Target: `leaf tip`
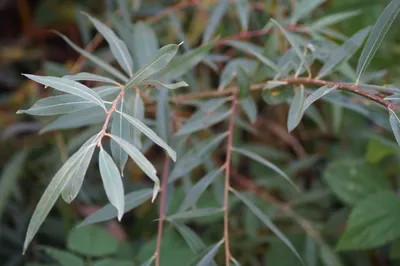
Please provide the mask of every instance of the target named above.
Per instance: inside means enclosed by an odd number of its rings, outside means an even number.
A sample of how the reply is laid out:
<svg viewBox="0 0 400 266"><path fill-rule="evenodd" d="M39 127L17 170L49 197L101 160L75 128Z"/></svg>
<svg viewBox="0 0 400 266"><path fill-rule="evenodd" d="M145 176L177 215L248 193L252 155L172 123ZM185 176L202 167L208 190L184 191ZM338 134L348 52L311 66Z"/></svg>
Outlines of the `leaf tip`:
<svg viewBox="0 0 400 266"><path fill-rule="evenodd" d="M24 110L19 110L15 113L18 114L23 114L24 112Z"/></svg>

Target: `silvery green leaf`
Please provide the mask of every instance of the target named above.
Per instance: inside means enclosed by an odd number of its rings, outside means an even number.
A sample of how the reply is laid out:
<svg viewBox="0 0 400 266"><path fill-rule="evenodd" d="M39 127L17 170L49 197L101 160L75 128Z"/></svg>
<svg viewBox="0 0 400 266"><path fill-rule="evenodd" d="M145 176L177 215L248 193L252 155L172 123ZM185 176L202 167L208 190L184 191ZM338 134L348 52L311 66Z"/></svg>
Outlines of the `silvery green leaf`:
<svg viewBox="0 0 400 266"><path fill-rule="evenodd" d="M389 118L390 124L396 140L400 147L400 120L398 114L393 110L389 108Z"/></svg>
<svg viewBox="0 0 400 266"><path fill-rule="evenodd" d="M160 183L159 179L156 175L157 171L154 167L140 151L128 142L116 136L112 135L109 136L120 145L143 171L145 172L148 177L154 181L155 185L153 192L153 196L152 201L154 201L155 197L156 197L160 187Z"/></svg>
<svg viewBox="0 0 400 266"><path fill-rule="evenodd" d="M168 178L168 183L171 183L175 181L180 177L188 173L198 166L203 162L206 155L212 153L228 135L228 133L224 133L211 137L199 143L198 144L199 149L192 150L188 152L178 160Z"/></svg>
<svg viewBox="0 0 400 266"><path fill-rule="evenodd" d="M126 45L121 39L119 39L112 29L98 20L94 18L87 14L86 14L101 35L102 35L109 45L112 53L120 66L121 66L130 77L133 75L132 70L133 61Z"/></svg>
<svg viewBox="0 0 400 266"><path fill-rule="evenodd" d="M89 125L97 124L105 121L106 115L103 109L99 107L95 106L71 113L60 116L52 122L41 129L40 133L42 133L55 130L66 129L76 128L84 126Z"/></svg>
<svg viewBox="0 0 400 266"><path fill-rule="evenodd" d="M265 85L263 89L263 90L268 89L272 89L280 86L288 84L286 83L288 82L280 81L268 81Z"/></svg>
<svg viewBox="0 0 400 266"><path fill-rule="evenodd" d="M123 0L119 0L117 1L119 10L121 12L123 20L125 24L129 25L131 21L131 12L130 4L127 3L133 1Z"/></svg>
<svg viewBox="0 0 400 266"><path fill-rule="evenodd" d="M238 41L227 41L226 43L235 48L238 49L242 50L243 52L251 54L267 66L268 66L277 72L280 72L278 65L269 59L262 55L263 50L262 48L250 43Z"/></svg>
<svg viewBox="0 0 400 266"><path fill-rule="evenodd" d="M182 81L176 83L168 84L162 83L156 80L145 80L143 83L144 86L150 88L157 88L155 89L166 88L172 90L180 88L189 86L186 82ZM140 83L139 85L141 85Z"/></svg>
<svg viewBox="0 0 400 266"><path fill-rule="evenodd" d="M88 147L80 159L76 163L76 170L71 172L71 176L68 183L67 183L62 191L62 197L66 203L71 203L75 199L79 192L82 186L83 181L92 157L95 149L97 145L93 145L97 139L98 134L94 135L87 141L85 143L82 147Z"/></svg>
<svg viewBox="0 0 400 266"><path fill-rule="evenodd" d="M220 176L223 172L225 168L222 167L217 170L209 173L194 185L188 193L186 193L186 197L185 198L181 204L178 210L178 212L184 212L196 203L202 194L216 178Z"/></svg>
<svg viewBox="0 0 400 266"><path fill-rule="evenodd" d="M197 265L198 266L209 266L212 262L214 259L214 258L218 252L218 251L220 247L224 242L224 240L222 240L217 243L210 249L208 253L206 253L204 257L201 259Z"/></svg>
<svg viewBox="0 0 400 266"><path fill-rule="evenodd" d="M252 96L250 94L249 96L240 100L240 103L242 107L249 119L251 123L254 123L257 119L257 106Z"/></svg>
<svg viewBox="0 0 400 266"><path fill-rule="evenodd" d="M164 46L157 51L150 59L147 63L140 68L127 83L124 88L129 88L133 86L133 85L137 85L152 75L156 73L166 66L174 57L178 51L179 45L174 44L170 44Z"/></svg>
<svg viewBox="0 0 400 266"><path fill-rule="evenodd" d="M127 103L127 114L138 119L138 120L143 121L144 119L144 104L140 94L135 92L128 100ZM141 135L141 131L137 128L134 125L130 124L131 132L132 133L133 145L140 150L142 148Z"/></svg>
<svg viewBox="0 0 400 266"><path fill-rule="evenodd" d="M223 212L222 208L201 208L190 211L179 212L164 218L169 221L174 221L191 220L191 219L214 215L219 214Z"/></svg>
<svg viewBox="0 0 400 266"><path fill-rule="evenodd" d="M300 261L303 266L304 264L301 257L291 242L272 222L257 206L246 197L242 194L232 188L231 190L235 196L243 202L260 220L278 237L296 256Z"/></svg>
<svg viewBox="0 0 400 266"><path fill-rule="evenodd" d="M105 108L104 104L100 96L95 92L84 85L74 81L56 77L42 76L23 74L28 78L46 86L48 86L60 91L75 95L94 103L104 108Z"/></svg>
<svg viewBox="0 0 400 266"><path fill-rule="evenodd" d="M198 131L212 126L226 119L230 116L231 112L230 111L226 111L226 112L214 114L209 114L189 123L184 124L182 128L174 135L179 136L190 134Z"/></svg>
<svg viewBox="0 0 400 266"><path fill-rule="evenodd" d="M42 99L38 101L30 108L26 110L18 110L17 113L18 114L24 113L32 115L39 115L43 116L52 115L57 115L61 114L72 113L84 109L96 106L96 103L81 98L74 95L61 95L57 96L52 96Z"/></svg>
<svg viewBox="0 0 400 266"><path fill-rule="evenodd" d="M356 52L363 43L365 39L370 31L370 27L366 27L355 34L347 40L345 42L342 46L333 51L329 59L328 59L320 70L316 78L316 79L320 79L325 76L329 74L334 68L342 62L347 60L356 53Z"/></svg>
<svg viewBox="0 0 400 266"><path fill-rule="evenodd" d="M392 0L381 14L374 26L368 39L365 45L361 55L358 62L357 69L357 78L356 85L360 81L361 76L368 66L383 40L386 34L400 11L400 0Z"/></svg>
<svg viewBox="0 0 400 266"><path fill-rule="evenodd" d="M155 260L155 256L152 256L152 257L140 265L143 266L151 266L154 260Z"/></svg>
<svg viewBox="0 0 400 266"><path fill-rule="evenodd" d="M320 5L324 2L326 1L324 0L303 0L297 3L291 20L291 21L294 25L298 20L302 19L308 15Z"/></svg>
<svg viewBox="0 0 400 266"><path fill-rule="evenodd" d="M23 252L24 254L29 244L37 232L39 228L49 213L51 209L54 205L65 186L69 181L71 177L70 173L76 169L76 164L90 146L83 149L78 150L75 154L71 156L55 175L49 184L38 203L29 223L24 243Z"/></svg>
<svg viewBox="0 0 400 266"><path fill-rule="evenodd" d="M269 161L260 156L259 155L241 148L233 148L232 150L253 160L269 168L277 173L290 183L291 185L297 189L299 189L297 187L289 177L280 169L275 165Z"/></svg>
<svg viewBox="0 0 400 266"><path fill-rule="evenodd" d="M115 111L112 116L111 130L111 134L119 137L128 141L132 140L131 139L131 134L130 130L131 130L129 123L125 122L121 114ZM111 140L111 152L112 156L119 168L122 175L123 175L123 171L128 158L128 154L123 150L121 146L116 143L115 141ZM126 105L124 99L122 99L117 106L117 110L122 113L126 113L127 111Z"/></svg>
<svg viewBox="0 0 400 266"><path fill-rule="evenodd" d="M118 215L117 211L113 205L107 204L95 212L84 219L78 226L79 227L101 222L109 220L117 217ZM125 195L124 199L125 205L125 213L135 208L151 198L152 194L152 189L143 189L131 192Z"/></svg>
<svg viewBox="0 0 400 266"><path fill-rule="evenodd" d="M241 24L242 28L243 31L247 31L248 28L249 14L248 0L235 0L236 8Z"/></svg>
<svg viewBox="0 0 400 266"><path fill-rule="evenodd" d="M220 0L217 4L217 6L213 8L205 30L204 33L202 42L205 43L210 40L211 37L215 32L223 16L227 9L229 2L229 0Z"/></svg>
<svg viewBox="0 0 400 266"><path fill-rule="evenodd" d="M128 82L128 78L118 70L106 62L83 49L74 44L69 38L62 34L58 32L54 32L58 35L66 42L76 51L97 65L102 69L106 71L115 77L124 82Z"/></svg>
<svg viewBox="0 0 400 266"><path fill-rule="evenodd" d="M305 111L316 101L327 94L337 89L337 86L333 86L327 85L320 88L309 95L305 100L302 108L303 112Z"/></svg>
<svg viewBox="0 0 400 266"><path fill-rule="evenodd" d="M18 152L9 159L5 163L1 171L0 180L0 220L1 220L4 209L7 205L6 204L8 201L9 196L11 196L13 192L13 188L15 187L17 183L19 178L23 172L24 167L23 167L27 157L28 153L28 149L24 149Z"/></svg>
<svg viewBox="0 0 400 266"><path fill-rule="evenodd" d="M159 135L166 143L169 143L170 127L170 120L169 115L170 115L168 99L168 90L164 88L160 89L157 101L156 123L156 128Z"/></svg>
<svg viewBox="0 0 400 266"><path fill-rule="evenodd" d="M100 172L104 188L107 196L111 204L117 209L118 215L117 217L120 222L124 212L125 205L124 200L124 190L122 181L121 176L119 172L117 167L112 158L105 150L101 148L99 155L99 164Z"/></svg>
<svg viewBox="0 0 400 266"><path fill-rule="evenodd" d="M132 124L148 137L156 143L156 144L165 149L173 161L176 161L176 152L163 140L159 137L158 138L157 134L143 123L137 119L124 113L120 113L128 122Z"/></svg>
<svg viewBox="0 0 400 266"><path fill-rule="evenodd" d="M119 83L112 79L107 77L95 74L83 72L73 75L66 75L61 78L77 81L96 81L106 83L116 84L118 87Z"/></svg>
<svg viewBox="0 0 400 266"><path fill-rule="evenodd" d="M211 41L195 49L189 51L175 58L161 71L161 75L171 80L174 80L182 76L192 69L199 63L203 60L206 55L212 48L215 45L216 41Z"/></svg>
<svg viewBox="0 0 400 266"><path fill-rule="evenodd" d="M300 47L294 37L286 31L276 20L272 19L270 20L277 25L282 32L283 34L289 42L296 53L301 61L301 65L305 66L307 65L306 60L304 54L300 48Z"/></svg>
<svg viewBox="0 0 400 266"><path fill-rule="evenodd" d="M249 96L250 92L250 81L248 76L246 72L240 67L237 70L237 78L239 85L239 97L242 98Z"/></svg>
<svg viewBox="0 0 400 266"><path fill-rule="evenodd" d="M256 70L257 68L257 61L251 59L241 58L235 58L237 59L230 60L226 65L222 71L218 88L218 90L222 90L230 84L234 78L235 78L238 67L240 67L246 72L248 76L252 76Z"/></svg>
<svg viewBox="0 0 400 266"><path fill-rule="evenodd" d="M303 112L304 98L305 94L304 91L304 87L302 84L300 87L296 89L295 94L295 95L290 106L287 123L287 127L289 132L291 132L300 122L303 116Z"/></svg>
<svg viewBox="0 0 400 266"><path fill-rule="evenodd" d="M173 223L174 226L177 230L182 236L188 245L191 250L196 254L202 251L206 247L205 245L199 236L190 228L183 223Z"/></svg>
<svg viewBox="0 0 400 266"><path fill-rule="evenodd" d="M157 51L159 48L158 40L154 31L152 27L147 24L142 22L139 22L134 25L133 30L133 39L131 36L133 43L132 52L136 62L140 67L144 66Z"/></svg>
<svg viewBox="0 0 400 266"><path fill-rule="evenodd" d="M330 15L324 16L314 22L309 26L311 30L316 30L324 28L340 22L352 17L359 15L361 13L360 9L355 11L348 11L337 13Z"/></svg>
<svg viewBox="0 0 400 266"><path fill-rule="evenodd" d="M241 266L241 265L234 257L230 257L232 258L230 259L235 266Z"/></svg>
<svg viewBox="0 0 400 266"><path fill-rule="evenodd" d="M122 89L116 86L112 86L108 85L106 86L102 86L94 88L93 89L94 91L100 95L103 100L104 100L112 95L114 100L118 94L121 90Z"/></svg>

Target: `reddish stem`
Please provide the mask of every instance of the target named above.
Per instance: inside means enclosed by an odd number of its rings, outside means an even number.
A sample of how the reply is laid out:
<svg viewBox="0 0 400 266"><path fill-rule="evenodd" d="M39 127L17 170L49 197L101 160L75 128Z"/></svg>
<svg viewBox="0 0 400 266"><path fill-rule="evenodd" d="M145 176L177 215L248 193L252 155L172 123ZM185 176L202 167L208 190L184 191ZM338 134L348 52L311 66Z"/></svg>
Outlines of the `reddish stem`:
<svg viewBox="0 0 400 266"><path fill-rule="evenodd" d="M231 116L229 124L227 144L227 148L225 166L225 178L224 201L224 228L225 250L225 265L230 266L230 257L231 259L229 240L229 210L228 206L229 202L230 178L231 162L232 146L233 140L234 126L234 122L237 104L237 89L233 93L232 105L231 110Z"/></svg>
<svg viewBox="0 0 400 266"><path fill-rule="evenodd" d="M158 228L157 241L155 253L155 265L158 266L160 265L160 255L162 236L163 226L163 222L165 217L166 195L167 181L169 166L170 161L168 155L166 155L164 163L164 168L161 183L162 181L162 184L160 194L161 199L160 200L159 218L158 223Z"/></svg>

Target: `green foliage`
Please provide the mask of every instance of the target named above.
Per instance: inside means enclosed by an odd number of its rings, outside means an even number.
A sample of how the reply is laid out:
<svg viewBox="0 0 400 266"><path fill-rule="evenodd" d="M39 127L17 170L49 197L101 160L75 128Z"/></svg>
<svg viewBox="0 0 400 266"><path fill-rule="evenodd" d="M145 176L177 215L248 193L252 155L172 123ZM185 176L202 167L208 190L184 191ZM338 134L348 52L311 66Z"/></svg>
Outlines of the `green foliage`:
<svg viewBox="0 0 400 266"><path fill-rule="evenodd" d="M5 164L0 183L0 213L22 212L17 229L10 229L16 218L1 224L0 233L6 228L4 237L31 255L29 245L32 241L47 244L42 248L32 245L36 260L64 265L163 265L237 265L354 265L359 257L365 258L371 248L384 261L380 247L391 244L392 260L398 258L400 200L396 194L400 138L398 70L383 71L372 63L372 73L366 71L391 26L395 24L400 8L399 0L392 0L381 13L374 26L364 25L346 32L341 29L349 20L359 18L365 10L362 5L344 10L325 8L331 4L321 0L271 1L181 1L159 10L165 1L106 1L105 17L97 19L86 13L78 18L77 27L83 43L87 44L93 26L97 33L91 48L81 48L65 35L57 33L82 58L70 69L53 62L45 62L45 75L23 74L27 78L57 92L29 88L34 104L16 114L33 115L44 125L40 130L45 140L21 151ZM28 201L17 185L23 169L29 163L28 155L40 156L26 168L43 170L33 177L41 179L56 171L53 179L37 183L48 184L33 213L22 211L19 205ZM31 217L24 242L20 232L25 230L27 217ZM59 245L64 242L65 231L69 232L64 251ZM367 38L356 66L354 59ZM108 230L92 224L106 221ZM112 234L120 236L125 242L118 241ZM57 203L60 194L64 202Z"/></svg>

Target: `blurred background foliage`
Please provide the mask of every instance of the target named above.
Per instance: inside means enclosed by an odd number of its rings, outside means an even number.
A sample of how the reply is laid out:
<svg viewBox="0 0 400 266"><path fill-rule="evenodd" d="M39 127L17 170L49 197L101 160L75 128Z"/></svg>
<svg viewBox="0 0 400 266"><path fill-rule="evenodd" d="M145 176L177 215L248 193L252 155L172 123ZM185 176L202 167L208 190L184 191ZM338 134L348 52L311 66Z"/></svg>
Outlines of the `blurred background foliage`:
<svg viewBox="0 0 400 266"><path fill-rule="evenodd" d="M119 8L117 1L79 0L0 0L0 112L1 142L0 157L2 172L0 183L0 266L31 265L111 265L139 265L154 253L158 208L148 201L126 215L120 225L115 220L101 225L73 228L78 222L107 202L96 167L89 169L83 190L78 200L69 205L60 200L33 243L32 251L25 256L21 255L23 241L30 216L50 178L80 141L92 133L78 129L37 134L48 118L38 120L28 116L18 116L14 113L23 106L27 106L50 93L24 78L20 73L36 73L59 76L68 73L79 56L50 30L54 29L68 35L71 40L81 46L86 46L94 35L94 31L79 13L83 10L100 17ZM288 235L309 265L332 265L334 248L322 249L316 257L316 242L291 222L287 214L278 211L277 206L289 206L308 219L325 237L331 247L335 246L345 227L351 207L366 194L393 186L397 188L399 173L399 152L392 136L363 116L345 109L342 122L335 134L323 133L307 119L292 135L286 134L285 119L288 107L284 104L269 108L260 103L260 109L274 112L253 126L264 134L256 139L244 130L237 134L246 136L247 142L241 144L260 152L303 183L304 191L297 195L278 179L268 178L270 170L252 161L241 162L240 166L259 185L268 189L271 194L253 198L254 202ZM232 252L243 265L299 265L296 257L245 208L236 206L232 199L231 235L233 240ZM326 0L312 16L316 18L343 11L360 10L361 14L334 26L335 30L348 37L368 25L373 25L388 2L383 0ZM373 61L369 71L381 71L378 79L384 83L400 84L400 28L398 21L388 34ZM337 252L345 265L378 266L400 265L400 240L390 245L367 251ZM174 228L168 227L165 232L162 244L161 265L187 265L193 258L194 254ZM199 44L205 25L201 12L192 7L176 13L176 18L181 21L187 44L194 47ZM251 28L260 29L277 8L289 7L291 0L249 1L256 6L251 16ZM194 221L192 227L207 245L218 241L222 230L222 215ZM134 11L134 21L147 20L178 1L168 0L141 0L140 9ZM174 25L164 18L159 22L151 24L160 43L176 42L176 35ZM149 185L141 172L134 164L129 164L126 175L132 182L126 182L126 192ZM175 188L169 209L173 214L183 199L185 185ZM222 37L240 32L239 24L221 22L218 32ZM162 166L163 157L158 150L152 149L145 154L155 165ZM200 84L217 84L218 75L203 75L200 71L196 76ZM207 207L217 205L211 191L205 191L199 204ZM203 0L200 5L203 11L213 6L216 1ZM283 204L267 204L263 198L272 196ZM320 109L326 114L332 113L331 106L321 104ZM107 58L103 45L95 52ZM326 115L328 124L334 126L333 116ZM146 110L148 116L154 116L154 110ZM218 265L222 265L223 258L217 257ZM356 63L357 55L352 58Z"/></svg>

